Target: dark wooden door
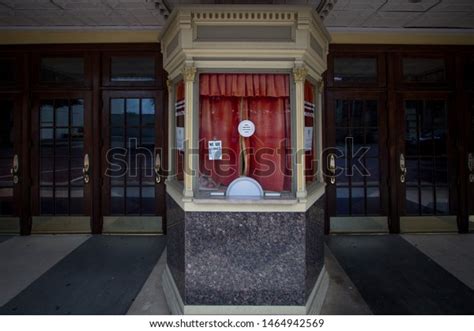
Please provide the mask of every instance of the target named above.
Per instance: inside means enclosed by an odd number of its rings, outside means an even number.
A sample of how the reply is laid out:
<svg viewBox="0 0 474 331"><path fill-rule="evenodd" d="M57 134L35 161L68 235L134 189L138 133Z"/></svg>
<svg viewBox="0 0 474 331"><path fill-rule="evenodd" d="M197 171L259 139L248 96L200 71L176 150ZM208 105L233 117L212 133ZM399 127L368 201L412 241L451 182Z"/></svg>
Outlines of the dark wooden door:
<svg viewBox="0 0 474 331"><path fill-rule="evenodd" d="M474 96L471 96L468 106L468 126L470 129L468 130L467 137L468 148L467 163L468 177L463 179L468 183L467 199L468 203L468 213L469 231L474 231Z"/></svg>
<svg viewBox="0 0 474 331"><path fill-rule="evenodd" d="M91 109L89 92L50 92L34 95L31 122L32 130L31 171L32 175L32 233L62 232L91 232L90 220L92 195L92 178L91 174L97 161L92 159L93 151L91 123Z"/></svg>
<svg viewBox="0 0 474 331"><path fill-rule="evenodd" d="M102 125L102 169L103 181L102 185L103 223L103 232L108 233L132 232L143 233L156 233L162 231L165 212L165 189L163 176L163 147L165 127L163 105L163 96L161 91L111 91L103 93Z"/></svg>
<svg viewBox="0 0 474 331"><path fill-rule="evenodd" d="M20 104L21 99L13 95L0 95L0 233L12 233L19 234L20 228L21 201L23 178L23 160L21 150L21 127L22 121L21 117L22 111Z"/></svg>
<svg viewBox="0 0 474 331"><path fill-rule="evenodd" d="M328 211L330 232L388 232L387 203L388 199L387 178L387 125L384 94L375 92L342 92L328 92L328 99L326 119L327 123L327 145L333 147L326 152L329 165L333 157L336 170L334 181L328 180Z"/></svg>
<svg viewBox="0 0 474 331"><path fill-rule="evenodd" d="M395 168L396 177L392 178L393 184L398 186L398 207L400 227L400 232L432 232L457 231L457 168L456 140L455 135L460 134L456 129L456 117L449 114L452 110L451 98L449 93L438 92L424 93L415 92L407 93L398 94L398 109L396 125L390 129L397 130L396 152L391 163Z"/></svg>

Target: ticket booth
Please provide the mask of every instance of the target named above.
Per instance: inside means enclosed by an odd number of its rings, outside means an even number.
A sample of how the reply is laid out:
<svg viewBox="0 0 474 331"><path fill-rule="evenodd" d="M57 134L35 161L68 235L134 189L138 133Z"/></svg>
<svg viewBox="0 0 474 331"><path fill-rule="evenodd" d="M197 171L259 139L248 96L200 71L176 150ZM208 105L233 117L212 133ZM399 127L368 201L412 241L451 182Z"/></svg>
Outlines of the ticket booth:
<svg viewBox="0 0 474 331"><path fill-rule="evenodd" d="M167 212L167 264L163 277L164 289L169 306L174 314L259 313L298 314L318 313L326 293L328 278L324 265L323 243L325 198L325 178L322 170L326 161L322 159L322 74L326 69L329 36L316 13L310 6L184 6L174 10L162 35L164 67L168 74L169 163L159 171L166 172Z"/></svg>

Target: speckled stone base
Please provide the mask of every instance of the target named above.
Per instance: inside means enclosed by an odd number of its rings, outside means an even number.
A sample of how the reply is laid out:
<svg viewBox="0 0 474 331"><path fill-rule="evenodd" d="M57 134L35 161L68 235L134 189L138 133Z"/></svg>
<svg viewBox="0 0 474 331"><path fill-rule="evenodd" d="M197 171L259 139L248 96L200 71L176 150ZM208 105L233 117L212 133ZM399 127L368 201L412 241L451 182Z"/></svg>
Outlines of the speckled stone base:
<svg viewBox="0 0 474 331"><path fill-rule="evenodd" d="M305 306L323 267L324 195L306 213L258 212L184 212L168 195L168 233L167 261L169 270L184 305Z"/></svg>

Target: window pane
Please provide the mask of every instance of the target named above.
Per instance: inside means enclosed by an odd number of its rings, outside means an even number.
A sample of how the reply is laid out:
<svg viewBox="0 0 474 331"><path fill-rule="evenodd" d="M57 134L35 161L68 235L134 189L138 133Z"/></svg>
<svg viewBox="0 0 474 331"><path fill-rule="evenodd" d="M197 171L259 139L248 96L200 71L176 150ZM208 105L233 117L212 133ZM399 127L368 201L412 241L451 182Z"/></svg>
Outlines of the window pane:
<svg viewBox="0 0 474 331"><path fill-rule="evenodd" d="M445 81L446 77L446 71L445 66L444 59L440 58L405 58L402 60L403 72L403 77L404 81L413 82L440 82Z"/></svg>
<svg viewBox="0 0 474 331"><path fill-rule="evenodd" d="M127 122L127 126L137 126L140 124L139 111L140 108L139 103L139 99L127 99L126 102Z"/></svg>
<svg viewBox="0 0 474 331"><path fill-rule="evenodd" d="M359 58L339 57L334 59L334 81L337 83L375 83L377 79L377 58Z"/></svg>
<svg viewBox="0 0 474 331"><path fill-rule="evenodd" d="M155 61L154 57L111 57L111 81L117 82L124 81L137 81L141 82L154 81L155 79Z"/></svg>
<svg viewBox="0 0 474 331"><path fill-rule="evenodd" d="M57 100L55 104L55 116L56 126L59 127L67 127L69 124L69 107L68 100Z"/></svg>
<svg viewBox="0 0 474 331"><path fill-rule="evenodd" d="M122 187L112 187L111 190L111 197L110 201L111 205L111 212L113 215L122 214L124 213L124 188Z"/></svg>
<svg viewBox="0 0 474 331"><path fill-rule="evenodd" d="M40 110L40 118L41 126L44 127L52 127L53 125L54 117L53 113L54 101L50 100L44 100L46 101L42 101L42 104Z"/></svg>
<svg viewBox="0 0 474 331"><path fill-rule="evenodd" d="M2 85L6 85L10 84L15 83L16 77L16 63L15 59L7 58L1 58L0 61L0 84Z"/></svg>
<svg viewBox="0 0 474 331"><path fill-rule="evenodd" d="M75 57L47 57L41 59L41 65L40 80L43 82L79 82L84 81L84 59Z"/></svg>
<svg viewBox="0 0 474 331"><path fill-rule="evenodd" d="M1 100L0 103L0 157L9 157L9 158L13 156L13 149L14 145L13 138L14 133L13 130L13 114L14 110L12 101L7 100Z"/></svg>
<svg viewBox="0 0 474 331"><path fill-rule="evenodd" d="M142 126L148 126L153 127L155 122L155 100L153 99L143 99L141 100L142 104Z"/></svg>
<svg viewBox="0 0 474 331"><path fill-rule="evenodd" d="M74 100L71 100L71 126L76 127L83 127L84 123L84 104L82 99L78 99Z"/></svg>

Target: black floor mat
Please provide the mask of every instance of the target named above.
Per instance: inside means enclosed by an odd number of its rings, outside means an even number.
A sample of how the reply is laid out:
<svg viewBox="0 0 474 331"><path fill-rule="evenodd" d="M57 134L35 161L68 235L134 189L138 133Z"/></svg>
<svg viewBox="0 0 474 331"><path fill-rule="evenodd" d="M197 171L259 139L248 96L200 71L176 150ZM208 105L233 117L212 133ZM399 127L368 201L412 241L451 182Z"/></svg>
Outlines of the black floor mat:
<svg viewBox="0 0 474 331"><path fill-rule="evenodd" d="M165 247L166 241L166 236L94 236L88 240L54 266L0 309L0 314L125 314L145 282L158 260Z"/></svg>
<svg viewBox="0 0 474 331"><path fill-rule="evenodd" d="M328 236L327 244L368 305L375 314L474 314L474 291L461 282L451 274L398 235L360 236L337 236Z"/></svg>
<svg viewBox="0 0 474 331"><path fill-rule="evenodd" d="M0 235L0 243L1 243L10 239L14 237L15 236L5 235Z"/></svg>

